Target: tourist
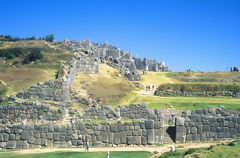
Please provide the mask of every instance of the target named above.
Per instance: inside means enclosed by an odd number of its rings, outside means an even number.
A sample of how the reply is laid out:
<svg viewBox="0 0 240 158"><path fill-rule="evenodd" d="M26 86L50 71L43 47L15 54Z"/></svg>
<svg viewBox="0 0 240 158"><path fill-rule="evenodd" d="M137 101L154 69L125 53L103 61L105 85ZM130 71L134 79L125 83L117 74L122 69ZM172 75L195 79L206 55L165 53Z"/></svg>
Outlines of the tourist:
<svg viewBox="0 0 240 158"><path fill-rule="evenodd" d="M175 146L173 144L170 148L172 149L169 151L174 152L175 150Z"/></svg>
<svg viewBox="0 0 240 158"><path fill-rule="evenodd" d="M152 90L154 90L154 85L152 85Z"/></svg>
<svg viewBox="0 0 240 158"><path fill-rule="evenodd" d="M87 151L88 153L89 149L89 141L88 139L86 143L86 147L85 151Z"/></svg>

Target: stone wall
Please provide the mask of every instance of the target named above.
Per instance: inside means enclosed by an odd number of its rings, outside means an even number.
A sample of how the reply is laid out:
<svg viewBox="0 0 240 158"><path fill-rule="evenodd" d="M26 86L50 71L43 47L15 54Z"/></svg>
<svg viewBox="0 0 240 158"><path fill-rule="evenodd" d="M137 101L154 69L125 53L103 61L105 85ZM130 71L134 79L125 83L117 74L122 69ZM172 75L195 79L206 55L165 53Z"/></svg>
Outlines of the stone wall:
<svg viewBox="0 0 240 158"><path fill-rule="evenodd" d="M122 118L137 119L149 119L157 121L159 120L163 120L164 117L160 109L151 109L147 108L146 104L131 104L133 105L125 106L120 106L120 115Z"/></svg>
<svg viewBox="0 0 240 158"><path fill-rule="evenodd" d="M69 46L70 49L74 51L80 50L85 52L86 54L94 56L100 58L110 58L118 62L118 66L119 68L123 67L127 67L131 71L133 71L133 69L143 70L150 71L157 71L155 72L162 71L168 71L168 66L166 66L164 62L159 63L155 60L150 60L146 58L142 59L137 57L133 57L130 52L126 52L122 50L115 46L109 45L108 43L100 44L91 42L89 38L88 40L78 41L73 40L71 41L67 40L64 42L67 42Z"/></svg>
<svg viewBox="0 0 240 158"><path fill-rule="evenodd" d="M60 106L59 105L58 110L52 109L50 109L50 105L45 104L41 104L38 102L20 102L20 101L15 104L17 105L12 105L0 106L0 124L12 124L25 122L26 123L30 123L34 122L37 123L41 123L50 121L54 121L63 120L64 116L66 115L64 106Z"/></svg>
<svg viewBox="0 0 240 158"><path fill-rule="evenodd" d="M176 142L201 142L205 141L222 140L233 138L239 138L240 136L240 114L239 110L235 110L234 109L234 113L229 113L229 110L225 110L222 108L219 108L215 109L198 109L194 110L189 113L185 112L182 117L180 117L176 118ZM233 112L231 109L230 112Z"/></svg>
<svg viewBox="0 0 240 158"><path fill-rule="evenodd" d="M111 106L104 106L104 105L100 107L99 107L96 105L91 107L87 109L86 109L83 115L82 117L81 115L81 119L89 120L87 119L94 120L109 120L107 119L118 120L116 119L120 118L119 112L113 110Z"/></svg>
<svg viewBox="0 0 240 158"><path fill-rule="evenodd" d="M62 81L54 80L50 80L43 83L39 83L36 85L31 86L29 90L27 91L21 91L16 95L18 98L27 99L42 99L54 101L63 101L63 86L61 82Z"/></svg>
<svg viewBox="0 0 240 158"><path fill-rule="evenodd" d="M90 74L91 73L97 73L98 71L98 61L93 58L80 55L76 55L77 60L71 60L62 64L61 68L62 74L61 78L56 79L54 80L52 79L43 83L40 82L36 85L31 86L29 90L25 91L21 91L16 95L18 98L29 99L41 99L60 102L66 102L64 103L70 102L70 94L72 90L72 86L73 86L76 75L81 72Z"/></svg>
<svg viewBox="0 0 240 158"><path fill-rule="evenodd" d="M85 123L77 122L73 124L58 126L60 125L46 125L42 126L36 125L13 125L0 128L0 148L7 149L22 149L33 148L46 147L57 146L55 147L64 146L83 146L88 139L91 146L104 146L127 145L150 145L162 142L162 124L159 122L155 122L152 120L146 120L145 122L141 122L109 123L105 122L99 123Z"/></svg>
<svg viewBox="0 0 240 158"><path fill-rule="evenodd" d="M111 108L113 107L111 106L104 106L104 105L99 107L97 106L93 106L85 110L84 114L80 117L81 119L88 120L109 120L107 119L116 120L126 119L137 120L149 120L160 121L160 120L166 123L175 123L175 117L180 117L182 113L182 111L178 110L163 108L147 108L146 104L142 103L144 104L132 104L128 106L118 106L115 110Z"/></svg>
<svg viewBox="0 0 240 158"><path fill-rule="evenodd" d="M187 92L183 91L185 92L177 91L157 91L156 90L155 95L164 96L204 96L208 97L212 96L227 97L240 97L240 92L235 93L230 91L223 91L207 92Z"/></svg>

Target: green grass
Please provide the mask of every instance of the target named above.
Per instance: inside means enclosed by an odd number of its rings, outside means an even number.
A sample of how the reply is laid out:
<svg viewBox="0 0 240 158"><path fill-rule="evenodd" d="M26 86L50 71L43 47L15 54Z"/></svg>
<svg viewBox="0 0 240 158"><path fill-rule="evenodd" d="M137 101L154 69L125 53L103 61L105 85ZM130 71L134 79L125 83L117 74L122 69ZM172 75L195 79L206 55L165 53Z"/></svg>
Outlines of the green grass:
<svg viewBox="0 0 240 158"><path fill-rule="evenodd" d="M194 109L198 108L202 108L217 107L220 105L224 105L226 109L227 108L240 108L240 98L236 98L218 97L161 97L141 96L137 96L129 103L131 104L135 104L146 103L149 108L172 108L186 110Z"/></svg>
<svg viewBox="0 0 240 158"><path fill-rule="evenodd" d="M186 150L177 150L174 152L169 152L165 153L158 158L162 158L201 158L239 158L240 156L240 141L232 141L234 142L234 146L225 145L221 144L207 148L193 148Z"/></svg>
<svg viewBox="0 0 240 158"><path fill-rule="evenodd" d="M50 153L32 154L23 154L5 153L1 153L0 151L0 157L3 158L106 158L108 153L104 152L65 152L54 152ZM110 158L148 158L151 154L150 152L146 152L140 151L142 152L110 152Z"/></svg>
<svg viewBox="0 0 240 158"><path fill-rule="evenodd" d="M165 75L168 77L177 80L182 81L180 82L189 81L191 78L192 80L192 82L217 82L221 81L226 80L226 81L231 80L235 81L236 79L240 78L240 73L234 72L201 72L202 73L196 72L170 72Z"/></svg>

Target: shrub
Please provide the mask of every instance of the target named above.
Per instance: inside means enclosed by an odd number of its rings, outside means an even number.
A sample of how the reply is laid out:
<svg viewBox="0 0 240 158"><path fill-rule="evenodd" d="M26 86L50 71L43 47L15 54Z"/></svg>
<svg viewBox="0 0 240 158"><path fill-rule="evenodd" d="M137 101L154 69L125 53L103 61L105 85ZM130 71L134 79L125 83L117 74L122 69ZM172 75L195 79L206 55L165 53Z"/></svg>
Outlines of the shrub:
<svg viewBox="0 0 240 158"><path fill-rule="evenodd" d="M54 35L52 34L48 35L44 38L47 42L53 42L54 39Z"/></svg>
<svg viewBox="0 0 240 158"><path fill-rule="evenodd" d="M188 155L193 153L197 151L196 150L195 148L191 148L185 152L184 155Z"/></svg>
<svg viewBox="0 0 240 158"><path fill-rule="evenodd" d="M209 146L207 150L210 150L214 148L216 146L212 145L210 147Z"/></svg>
<svg viewBox="0 0 240 158"><path fill-rule="evenodd" d="M231 142L227 145L230 146L235 146L235 143L233 142Z"/></svg>
<svg viewBox="0 0 240 158"><path fill-rule="evenodd" d="M22 55L23 53L24 55L24 49L22 48L16 47L18 48L10 48L4 49L0 49L0 57L6 57L6 59L15 59L13 58L18 57Z"/></svg>
<svg viewBox="0 0 240 158"><path fill-rule="evenodd" d="M27 64L31 62L36 61L43 58L43 56L40 51L41 50L36 48L31 50L33 51L29 53L24 59L22 63L25 64Z"/></svg>

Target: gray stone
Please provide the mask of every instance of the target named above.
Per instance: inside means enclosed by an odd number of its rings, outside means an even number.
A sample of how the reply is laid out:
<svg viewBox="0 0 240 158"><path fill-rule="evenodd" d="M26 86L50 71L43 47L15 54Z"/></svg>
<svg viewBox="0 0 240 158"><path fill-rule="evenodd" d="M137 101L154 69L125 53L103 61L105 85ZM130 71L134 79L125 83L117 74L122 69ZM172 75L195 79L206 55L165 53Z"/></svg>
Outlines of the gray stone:
<svg viewBox="0 0 240 158"><path fill-rule="evenodd" d="M41 139L41 146L43 147L47 147L47 139Z"/></svg>
<svg viewBox="0 0 240 158"><path fill-rule="evenodd" d="M114 144L119 145L120 143L120 138L119 133L114 133Z"/></svg>
<svg viewBox="0 0 240 158"><path fill-rule="evenodd" d="M55 141L59 141L59 133L54 133L53 136L53 140Z"/></svg>
<svg viewBox="0 0 240 158"><path fill-rule="evenodd" d="M134 139L134 141L136 145L141 145L141 136L135 136Z"/></svg>
<svg viewBox="0 0 240 158"><path fill-rule="evenodd" d="M154 121L152 120L146 120L145 123L145 128L148 129L154 129Z"/></svg>
<svg viewBox="0 0 240 158"><path fill-rule="evenodd" d="M126 135L126 133L124 132L120 132L120 140L121 144L127 144Z"/></svg>
<svg viewBox="0 0 240 158"><path fill-rule="evenodd" d="M127 136L127 145L132 145L134 140L134 137L132 136Z"/></svg>
<svg viewBox="0 0 240 158"><path fill-rule="evenodd" d="M152 143L153 145L155 141L154 136L154 130L153 129L149 129L148 131L147 129L147 143L151 145Z"/></svg>

